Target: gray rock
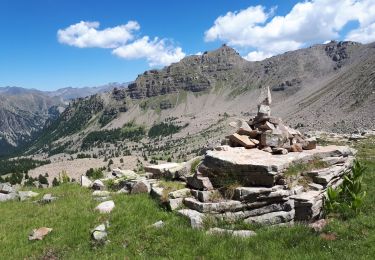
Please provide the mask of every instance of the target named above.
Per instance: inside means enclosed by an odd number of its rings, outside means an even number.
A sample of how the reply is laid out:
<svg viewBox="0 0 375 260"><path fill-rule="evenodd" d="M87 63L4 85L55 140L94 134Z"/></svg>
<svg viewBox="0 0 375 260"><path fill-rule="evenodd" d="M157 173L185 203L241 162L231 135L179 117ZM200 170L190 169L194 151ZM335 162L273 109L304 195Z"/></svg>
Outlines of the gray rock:
<svg viewBox="0 0 375 260"><path fill-rule="evenodd" d="M253 231L249 230L234 230L218 228L210 228L206 233L206 234L213 235L228 235L244 238L254 236L257 234Z"/></svg>
<svg viewBox="0 0 375 260"><path fill-rule="evenodd" d="M47 203L51 203L51 202L56 200L58 198L51 195L53 194L46 194L41 198L43 199L39 200L39 203L45 204Z"/></svg>
<svg viewBox="0 0 375 260"><path fill-rule="evenodd" d="M164 195L163 193L164 189L163 188L158 186L152 185L152 187L150 193L151 197L160 201L161 201Z"/></svg>
<svg viewBox="0 0 375 260"><path fill-rule="evenodd" d="M177 190L169 193L168 196L169 198L174 199L181 198L185 198L191 196L191 193L189 188L185 188L183 189Z"/></svg>
<svg viewBox="0 0 375 260"><path fill-rule="evenodd" d="M18 194L21 202L22 201L27 200L27 199L35 197L39 195L40 194L32 191L19 191Z"/></svg>
<svg viewBox="0 0 375 260"><path fill-rule="evenodd" d="M109 191L99 190L95 190L92 194L92 196L97 197L106 197L110 196L110 192Z"/></svg>
<svg viewBox="0 0 375 260"><path fill-rule="evenodd" d="M115 206L114 201L110 200L111 201L106 201L99 204L95 209L96 210L97 210L101 213L109 213L113 210Z"/></svg>
<svg viewBox="0 0 375 260"><path fill-rule="evenodd" d="M260 144L263 146L275 147L279 147L283 144L284 140L282 134L276 134L272 132L265 132L261 134Z"/></svg>
<svg viewBox="0 0 375 260"><path fill-rule="evenodd" d="M158 221L153 224L152 223L152 227L158 228L162 228L165 224L161 219L160 221Z"/></svg>
<svg viewBox="0 0 375 260"><path fill-rule="evenodd" d="M81 181L80 183L82 187L91 188L93 184L93 183L87 176L83 175L81 177Z"/></svg>
<svg viewBox="0 0 375 260"><path fill-rule="evenodd" d="M0 202L8 201L13 200L14 200L18 199L18 195L15 193L3 194L5 193L0 193Z"/></svg>
<svg viewBox="0 0 375 260"><path fill-rule="evenodd" d="M246 205L241 203L240 201L230 200L220 202L210 203L212 202L206 203L204 203L199 201L194 198L185 198L184 201L185 206L186 206L191 209L195 210L202 213L212 213L216 212L218 213L228 211L237 211L243 209Z"/></svg>
<svg viewBox="0 0 375 260"><path fill-rule="evenodd" d="M218 190L204 191L195 190L191 190L191 194L197 199L201 202L212 202L215 198L223 199L219 191Z"/></svg>
<svg viewBox="0 0 375 260"><path fill-rule="evenodd" d="M92 237L94 240L99 241L105 241L107 237L106 227L105 224L102 224L96 227L91 231Z"/></svg>
<svg viewBox="0 0 375 260"><path fill-rule="evenodd" d="M257 201L268 200L277 201L276 199L282 200L287 197L291 195L292 195L293 192L284 188L285 187L281 185L277 185L271 188L263 187L239 187L235 189L234 195L234 199L242 201L254 202Z"/></svg>
<svg viewBox="0 0 375 260"><path fill-rule="evenodd" d="M288 150L284 148L278 147L276 148L272 148L273 155L274 154L281 154L283 155L288 154Z"/></svg>
<svg viewBox="0 0 375 260"><path fill-rule="evenodd" d="M9 183L0 183L0 193L7 194L12 193L16 193L16 189L12 187L13 186Z"/></svg>
<svg viewBox="0 0 375 260"><path fill-rule="evenodd" d="M203 227L203 220L204 214L201 213L197 211L189 209L180 209L182 210L178 210L178 212L179 214L187 217L190 219L191 227L194 229L202 229Z"/></svg>
<svg viewBox="0 0 375 260"><path fill-rule="evenodd" d="M193 176L187 177L187 182L188 186L194 189L199 190L213 190L213 187L209 178L200 176L197 174L196 174Z"/></svg>
<svg viewBox="0 0 375 260"><path fill-rule="evenodd" d="M112 170L112 175L118 178L132 179L138 179L140 176L138 174L131 170L122 170L117 168Z"/></svg>
<svg viewBox="0 0 375 260"><path fill-rule="evenodd" d="M104 190L105 188L105 187L104 183L100 180L95 180L92 185L92 189L97 190Z"/></svg>
<svg viewBox="0 0 375 260"><path fill-rule="evenodd" d="M294 202L293 200L289 200L286 202L269 204L261 207L250 210L241 211L235 212L227 212L220 214L218 214L214 215L216 219L231 221L236 221L245 219L249 217L252 217L262 215L273 212L284 211L290 211L294 209Z"/></svg>
<svg viewBox="0 0 375 260"><path fill-rule="evenodd" d="M165 164L145 166L145 171L153 174L153 178L157 178L158 179L164 177L172 179L177 177L181 175L182 176L187 174L187 171L184 164L174 163L165 163Z"/></svg>
<svg viewBox="0 0 375 260"><path fill-rule="evenodd" d="M258 216L250 217L244 220L245 223L252 223L266 225L272 225L289 222L293 220L295 215L295 210L292 210L288 211L280 211L268 213Z"/></svg>
<svg viewBox="0 0 375 260"><path fill-rule="evenodd" d="M137 181L139 182L135 183L131 190L131 194L150 193L151 189L151 186L149 182L147 181Z"/></svg>
<svg viewBox="0 0 375 260"><path fill-rule="evenodd" d="M178 209L182 207L183 207L184 203L183 204L184 199L182 198L179 198L175 199L169 199L168 204L168 208L173 211Z"/></svg>

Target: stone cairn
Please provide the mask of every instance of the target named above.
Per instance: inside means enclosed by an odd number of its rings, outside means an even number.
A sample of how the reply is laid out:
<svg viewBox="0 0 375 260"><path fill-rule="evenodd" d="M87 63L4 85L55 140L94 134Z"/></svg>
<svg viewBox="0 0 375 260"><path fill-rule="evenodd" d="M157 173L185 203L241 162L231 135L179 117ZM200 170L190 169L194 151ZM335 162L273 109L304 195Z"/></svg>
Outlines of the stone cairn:
<svg viewBox="0 0 375 260"><path fill-rule="evenodd" d="M227 137L221 144L226 144L232 147L244 147L248 149L254 148L258 148L266 152L269 152L275 154L286 154L289 152L302 152L302 150L311 150L316 148L316 139L312 138L306 139L299 131L284 125L280 118L271 116L271 111L270 106L272 101L269 87L261 88L261 93L258 108L258 114L247 122L245 120L239 119L235 122L231 122L230 125L238 129L237 132Z"/></svg>
<svg viewBox="0 0 375 260"><path fill-rule="evenodd" d="M310 222L321 217L325 193L328 187L336 188L342 183L344 174L351 168L354 159L355 151L346 146L316 146L316 139L307 139L298 131L283 124L281 119L270 115L271 94L268 88L263 88L257 116L248 122L241 120L230 124L238 128L235 133L227 137L223 144L211 150L207 151L201 162L197 167L194 175L189 175L187 170L180 165L178 179L186 182L187 188L166 194L164 189L156 184L151 187L151 196L158 198L163 197L169 204L170 209L177 210L181 214L190 218L192 227L201 228L205 218L210 217L220 220L231 221L242 220L247 223L270 225L290 224L296 221ZM153 176L163 177L170 176L170 172L176 174L175 165L168 171L168 164L146 167L146 171L151 172L156 171ZM304 172L290 174L287 169L294 164L312 165L319 162L320 167L307 168Z"/></svg>

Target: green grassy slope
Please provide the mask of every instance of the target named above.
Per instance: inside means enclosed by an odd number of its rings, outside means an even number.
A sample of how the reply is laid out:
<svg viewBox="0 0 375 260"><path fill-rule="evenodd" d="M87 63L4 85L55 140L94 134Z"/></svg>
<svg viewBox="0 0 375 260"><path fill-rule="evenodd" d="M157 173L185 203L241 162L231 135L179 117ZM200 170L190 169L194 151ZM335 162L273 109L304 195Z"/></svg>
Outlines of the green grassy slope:
<svg viewBox="0 0 375 260"><path fill-rule="evenodd" d="M58 201L45 205L41 205L31 202L10 202L0 203L0 259L116 259L133 258L210 259L371 259L375 254L375 138L356 145L359 150L358 158L369 167L364 182L367 195L365 204L360 215L346 221L333 219L323 232L335 233L337 240L327 241L303 225L297 225L293 227L261 227L256 229L257 236L245 239L206 235L204 231L191 230L188 220L175 214L164 210L146 195L113 195L116 206L110 215L101 215L93 210L98 203L92 199L90 191L71 184L45 190L38 190L39 194L50 192L59 197ZM93 246L90 237L90 229L106 220L110 220L109 243L103 246ZM55 229L42 241L28 241L28 235L31 230L43 226ZM165 221L166 225L159 230L149 226L159 220Z"/></svg>

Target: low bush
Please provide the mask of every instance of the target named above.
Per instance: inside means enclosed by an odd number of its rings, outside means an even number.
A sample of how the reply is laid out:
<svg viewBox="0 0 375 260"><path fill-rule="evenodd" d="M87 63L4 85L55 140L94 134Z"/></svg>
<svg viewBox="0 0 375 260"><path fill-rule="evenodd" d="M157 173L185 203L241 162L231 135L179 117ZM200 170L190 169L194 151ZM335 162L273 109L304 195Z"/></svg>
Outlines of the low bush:
<svg viewBox="0 0 375 260"><path fill-rule="evenodd" d="M358 214L361 207L364 201L366 195L366 191L363 191L362 184L363 180L363 176L366 171L366 167L358 161L355 161L351 170L346 172L344 176L344 180L342 185L336 189L331 188L333 187L328 188L325 203L325 213L328 215L332 213L338 213L341 217L346 218L350 216Z"/></svg>

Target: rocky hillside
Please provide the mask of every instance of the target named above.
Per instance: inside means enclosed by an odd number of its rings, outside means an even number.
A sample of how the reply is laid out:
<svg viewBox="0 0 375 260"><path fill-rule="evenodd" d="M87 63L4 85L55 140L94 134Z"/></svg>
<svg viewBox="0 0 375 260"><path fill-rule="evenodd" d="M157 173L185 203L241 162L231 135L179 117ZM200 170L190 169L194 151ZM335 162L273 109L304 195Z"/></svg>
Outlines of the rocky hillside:
<svg viewBox="0 0 375 260"><path fill-rule="evenodd" d="M112 83L97 87L73 88L65 88L54 91L41 91L34 89L28 89L17 87L0 87L0 155L4 155L16 147L29 141L36 135L47 125L56 120L68 104L71 99L79 98L89 96L98 93L109 91L114 88L125 88L129 83Z"/></svg>
<svg viewBox="0 0 375 260"><path fill-rule="evenodd" d="M112 91L73 101L60 118L44 130L44 136L32 150L36 151L48 142L49 149L78 151L83 147L92 148L100 143L121 141L122 133L128 131L123 129L124 125L144 127L146 133L150 128L163 126L176 129L171 140L188 142L194 147L192 138L196 135L197 149L204 142L217 142L226 133L224 121L229 117L248 116L256 112L257 99L260 87L266 85L271 86L274 102L272 106L274 115L283 117L287 123L302 130L314 129L345 132L374 127L374 115L372 105L375 101L374 86L374 73L375 51L374 44L364 45L353 42L333 42L322 44L272 57L260 62L250 62L245 60L233 49L225 45L216 50L199 55L193 55L160 70L151 70L139 75L135 81L126 88L116 88ZM109 135L115 138L102 140L101 135ZM146 137L144 144L151 142ZM85 142L90 139L90 146ZM168 145L166 139L163 145Z"/></svg>

